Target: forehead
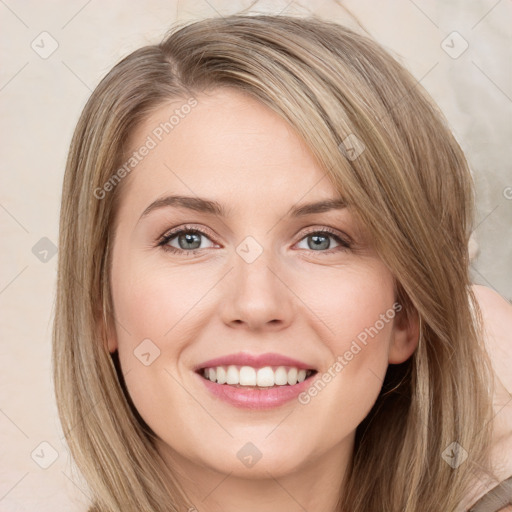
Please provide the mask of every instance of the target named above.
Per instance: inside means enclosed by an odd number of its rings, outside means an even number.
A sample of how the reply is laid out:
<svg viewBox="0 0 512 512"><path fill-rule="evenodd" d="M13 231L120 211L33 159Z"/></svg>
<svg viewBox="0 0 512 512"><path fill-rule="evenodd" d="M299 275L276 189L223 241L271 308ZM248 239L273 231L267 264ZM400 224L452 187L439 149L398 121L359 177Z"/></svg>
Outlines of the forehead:
<svg viewBox="0 0 512 512"><path fill-rule="evenodd" d="M229 89L221 89L195 96L195 105L191 107L190 98L176 99L158 108L133 131L126 158L146 145L150 148L127 178L121 203L139 203L138 208L160 196L171 193L207 197L223 202L227 196L235 209L261 208L263 204L294 203L302 199L306 201L339 197L326 173L322 170L311 152L290 125L268 107L245 93Z"/></svg>

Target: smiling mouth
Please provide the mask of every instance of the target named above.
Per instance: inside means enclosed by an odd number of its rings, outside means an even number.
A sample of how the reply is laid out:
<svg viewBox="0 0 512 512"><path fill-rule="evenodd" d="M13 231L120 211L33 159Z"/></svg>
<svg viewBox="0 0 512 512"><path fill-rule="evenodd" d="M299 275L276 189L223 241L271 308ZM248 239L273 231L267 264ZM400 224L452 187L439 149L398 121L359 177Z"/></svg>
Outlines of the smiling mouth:
<svg viewBox="0 0 512 512"><path fill-rule="evenodd" d="M313 369L301 369L291 366L267 366L260 368L255 368L250 366L230 365L219 366L199 369L197 373L203 378L219 385L224 385L236 388L251 389L266 389L278 387L290 387L298 384L310 378L318 372Z"/></svg>

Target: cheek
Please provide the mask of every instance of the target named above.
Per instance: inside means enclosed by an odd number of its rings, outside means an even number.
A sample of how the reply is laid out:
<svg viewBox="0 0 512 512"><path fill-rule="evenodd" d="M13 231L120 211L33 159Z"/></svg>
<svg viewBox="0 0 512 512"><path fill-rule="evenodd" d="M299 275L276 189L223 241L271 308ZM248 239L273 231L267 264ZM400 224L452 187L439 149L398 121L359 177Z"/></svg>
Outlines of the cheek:
<svg viewBox="0 0 512 512"><path fill-rule="evenodd" d="M191 283L193 275L168 269L164 273L156 267L138 263L127 264L119 262L117 272L113 272L113 285L112 289L117 325L118 349L121 366L128 392L137 410L152 429L162 424L172 431L178 429L182 422L179 416L170 412L178 410L187 411L189 397L177 380L180 376L177 366L182 351L186 348L191 332L190 318L194 315L194 305L201 296L200 292L205 283Z"/></svg>
<svg viewBox="0 0 512 512"><path fill-rule="evenodd" d="M157 397L180 408L181 401L186 402L187 396L183 394L183 390L169 374L182 378L182 370L179 365L183 353L194 338L198 337L206 321L208 301L202 300L215 283L215 277L211 271L207 274L185 269L153 264L149 265L146 261L118 260L115 268L112 273L112 291L115 308L118 349L121 365L129 392L137 408L143 415L147 412L148 417L164 414L151 406L148 396ZM164 389L170 393L165 400L161 397Z"/></svg>
<svg viewBox="0 0 512 512"><path fill-rule="evenodd" d="M182 269L168 269L164 272L146 264L134 262L134 264L120 265L118 275L128 276L123 279L115 279L117 274L113 273L113 301L115 305L116 320L126 329L118 328L121 338L118 342L122 351L122 340L129 340L129 344L138 344L142 339L149 338L164 348L172 338L175 346L177 332L181 332L190 322L190 318L197 318L197 310L201 310L200 298L207 292L209 284L207 279L192 272L187 272Z"/></svg>
<svg viewBox="0 0 512 512"><path fill-rule="evenodd" d="M395 316L393 282L391 275L378 267L367 267L336 273L331 272L328 280L317 272L316 279L309 281L309 297L317 318L310 316L315 324L323 325L324 341L330 355L330 360L312 385L300 398L301 403L322 422L333 422L341 428L355 428L369 412L380 392L388 365L388 353L393 334ZM301 293L307 293L305 287ZM340 435L339 431L331 435Z"/></svg>
<svg viewBox="0 0 512 512"><path fill-rule="evenodd" d="M392 328L392 321L376 334L366 336L367 332L353 325L331 342L330 348L333 355L331 362L320 374L307 390L299 396L299 403L304 406L304 414L315 418L315 425L323 432L321 442L322 446L331 446L352 433L368 414L380 393L388 364L388 350Z"/></svg>
<svg viewBox="0 0 512 512"><path fill-rule="evenodd" d="M342 268L319 268L299 276L293 284L294 290L307 306L311 313L307 317L316 332L322 327L323 338L333 353L339 354L349 350L350 342L357 338L364 343L366 339L375 339L373 347L364 352L372 352L387 344L391 334L394 315L394 282L392 276L381 263L358 263Z"/></svg>

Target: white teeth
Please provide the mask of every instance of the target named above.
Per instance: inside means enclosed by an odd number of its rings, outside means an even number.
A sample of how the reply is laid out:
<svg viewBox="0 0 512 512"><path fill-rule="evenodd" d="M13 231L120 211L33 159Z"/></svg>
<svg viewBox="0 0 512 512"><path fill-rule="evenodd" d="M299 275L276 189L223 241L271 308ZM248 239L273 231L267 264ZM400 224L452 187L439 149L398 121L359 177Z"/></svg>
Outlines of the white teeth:
<svg viewBox="0 0 512 512"><path fill-rule="evenodd" d="M239 373L238 369L234 366L229 366L227 370L226 377L226 383L234 385L239 384Z"/></svg>
<svg viewBox="0 0 512 512"><path fill-rule="evenodd" d="M257 369L249 366L241 366L231 365L226 368L225 366L220 366L213 368L205 368L202 375L209 380L221 384L248 386L268 387L288 385L294 385L303 381L313 372L310 370L300 369L293 367L287 367L281 366L274 368L269 366Z"/></svg>
<svg viewBox="0 0 512 512"><path fill-rule="evenodd" d="M225 384L226 382L226 370L222 366L216 368L216 372L217 382L220 384Z"/></svg>
<svg viewBox="0 0 512 512"><path fill-rule="evenodd" d="M247 366L243 366L239 372L239 384L246 386L255 386L257 381L256 372L254 368Z"/></svg>
<svg viewBox="0 0 512 512"><path fill-rule="evenodd" d="M282 367L282 366L277 368L274 375L275 384L278 385L286 385L288 382L288 373L286 369L286 368Z"/></svg>
<svg viewBox="0 0 512 512"><path fill-rule="evenodd" d="M297 383L297 376L298 372L297 368L290 368L287 375L287 381L289 385L293 385Z"/></svg>
<svg viewBox="0 0 512 512"><path fill-rule="evenodd" d="M272 387L275 383L275 379L274 372L271 367L265 367L258 370L257 375L257 385L260 387Z"/></svg>

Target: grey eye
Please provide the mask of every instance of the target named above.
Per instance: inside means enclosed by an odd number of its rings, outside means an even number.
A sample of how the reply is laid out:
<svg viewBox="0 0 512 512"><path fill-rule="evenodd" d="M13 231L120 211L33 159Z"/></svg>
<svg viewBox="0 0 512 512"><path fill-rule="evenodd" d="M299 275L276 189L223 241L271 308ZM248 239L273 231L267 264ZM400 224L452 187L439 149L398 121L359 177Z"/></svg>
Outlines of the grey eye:
<svg viewBox="0 0 512 512"><path fill-rule="evenodd" d="M299 244L306 240L307 240L307 247L300 247L300 244L298 247L302 249L310 249L314 251L321 251L331 249L341 244L339 244L332 246L331 241L337 238L333 235L325 233L312 233L304 237Z"/></svg>
<svg viewBox="0 0 512 512"><path fill-rule="evenodd" d="M201 235L197 233L188 232L178 235L177 239L181 249L196 249L200 247L201 243Z"/></svg>
<svg viewBox="0 0 512 512"><path fill-rule="evenodd" d="M214 245L211 241L205 234L195 230L187 229L189 230L181 230L170 235L165 242L165 245L169 246L174 249L185 251L192 251L198 249L202 249L206 247L211 247ZM211 245L202 245L203 240L209 241Z"/></svg>

